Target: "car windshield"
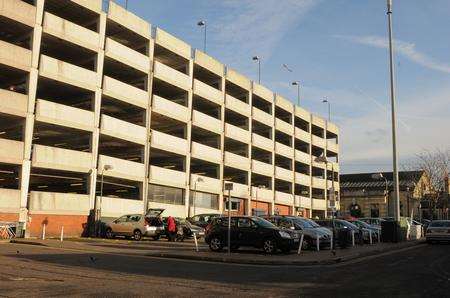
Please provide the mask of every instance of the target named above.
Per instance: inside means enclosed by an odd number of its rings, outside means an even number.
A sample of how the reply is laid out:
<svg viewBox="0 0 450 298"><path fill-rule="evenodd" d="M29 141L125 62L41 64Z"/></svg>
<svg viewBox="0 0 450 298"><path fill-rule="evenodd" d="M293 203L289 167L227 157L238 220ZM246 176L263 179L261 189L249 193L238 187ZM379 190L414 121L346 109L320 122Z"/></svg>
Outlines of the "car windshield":
<svg viewBox="0 0 450 298"><path fill-rule="evenodd" d="M365 228L371 228L371 227L368 223L361 221L353 221L355 222L350 222L353 224L360 227Z"/></svg>
<svg viewBox="0 0 450 298"><path fill-rule="evenodd" d="M341 224L349 228L354 229L360 229L357 226L347 221L341 220L343 221L339 221Z"/></svg>
<svg viewBox="0 0 450 298"><path fill-rule="evenodd" d="M450 227L450 221L432 221L430 225L428 226L431 227Z"/></svg>
<svg viewBox="0 0 450 298"><path fill-rule="evenodd" d="M258 226L262 227L271 228L276 227L275 225L268 221L262 218L258 217L252 217L252 219Z"/></svg>
<svg viewBox="0 0 450 298"><path fill-rule="evenodd" d="M295 219L294 223L302 228L314 228L319 227L321 226L311 220L305 219Z"/></svg>

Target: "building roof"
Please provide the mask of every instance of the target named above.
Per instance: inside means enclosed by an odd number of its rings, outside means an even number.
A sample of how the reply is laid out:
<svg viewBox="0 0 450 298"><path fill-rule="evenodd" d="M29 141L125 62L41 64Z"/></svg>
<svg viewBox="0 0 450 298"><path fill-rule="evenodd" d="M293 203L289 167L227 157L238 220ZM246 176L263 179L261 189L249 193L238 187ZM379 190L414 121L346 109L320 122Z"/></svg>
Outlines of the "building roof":
<svg viewBox="0 0 450 298"><path fill-rule="evenodd" d="M362 189L368 188L377 189L384 189L386 186L385 178L377 179L372 178L372 175L380 173L378 172L374 172L372 173L366 173L344 174L340 175L340 185L341 189L345 189L345 188L354 190L359 188ZM405 189L408 187L413 187L415 183L417 183L423 175L425 173L422 171L399 171L399 182L400 188ZM393 172L382 172L381 173L387 180L388 188L393 188Z"/></svg>

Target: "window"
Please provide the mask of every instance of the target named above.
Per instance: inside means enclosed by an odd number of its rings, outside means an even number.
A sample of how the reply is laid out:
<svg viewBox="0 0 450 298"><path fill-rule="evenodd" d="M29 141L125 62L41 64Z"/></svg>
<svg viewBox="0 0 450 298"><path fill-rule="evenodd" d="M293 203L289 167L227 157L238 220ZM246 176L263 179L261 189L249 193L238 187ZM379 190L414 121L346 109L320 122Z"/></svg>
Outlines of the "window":
<svg viewBox="0 0 450 298"><path fill-rule="evenodd" d="M238 221L238 227L241 228L250 228L254 226L252 225L254 225L252 221L246 218L239 218Z"/></svg>
<svg viewBox="0 0 450 298"><path fill-rule="evenodd" d="M195 207L213 209L218 209L218 202L219 196L216 194L206 193L197 191L195 192L191 192L190 195L190 205Z"/></svg>
<svg viewBox="0 0 450 298"><path fill-rule="evenodd" d="M279 223L279 226L283 228L291 228L293 225L292 221L291 221L287 219L281 219Z"/></svg>
<svg viewBox="0 0 450 298"><path fill-rule="evenodd" d="M229 218L225 217L218 220L218 221L222 227L228 227L228 219ZM232 227L236 226L236 218L231 218L231 227Z"/></svg>
<svg viewBox="0 0 450 298"><path fill-rule="evenodd" d="M130 221L134 222L138 222L140 220L141 216L137 215L132 215L129 220Z"/></svg>
<svg viewBox="0 0 450 298"><path fill-rule="evenodd" d="M232 199L231 204L231 210L229 211L238 211L240 208L240 201L233 201ZM226 205L224 206L226 211L228 211L229 203L228 199L224 204Z"/></svg>
<svg viewBox="0 0 450 298"><path fill-rule="evenodd" d="M185 205L184 194L184 190L182 189L164 186L149 184L148 196L149 194L148 200L151 202L156 202L170 204L181 205Z"/></svg>

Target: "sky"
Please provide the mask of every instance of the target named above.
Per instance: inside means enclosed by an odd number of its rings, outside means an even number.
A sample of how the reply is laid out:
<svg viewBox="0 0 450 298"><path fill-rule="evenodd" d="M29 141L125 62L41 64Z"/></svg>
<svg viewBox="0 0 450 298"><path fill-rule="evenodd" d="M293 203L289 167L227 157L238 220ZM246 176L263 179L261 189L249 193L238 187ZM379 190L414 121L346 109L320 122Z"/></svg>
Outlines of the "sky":
<svg viewBox="0 0 450 298"><path fill-rule="evenodd" d="M350 173L392 170L392 142L391 135L386 0L128 0L129 9L142 18L174 35L197 48L203 49L203 29L197 26L198 20L205 20L207 25L207 53L237 71L257 81L257 65L251 58L256 55L261 56L261 81L266 87L292 101L297 102L297 89L289 83L293 81L301 81L301 106L318 115L327 117L327 107L321 100L327 98L331 104L331 120L340 127L340 158L341 172ZM437 149L450 150L450 0L393 0L393 31L395 42L395 65L398 124L398 149L401 168L410 165L418 152ZM115 0L123 4L126 0ZM291 72L282 65L287 65Z"/></svg>

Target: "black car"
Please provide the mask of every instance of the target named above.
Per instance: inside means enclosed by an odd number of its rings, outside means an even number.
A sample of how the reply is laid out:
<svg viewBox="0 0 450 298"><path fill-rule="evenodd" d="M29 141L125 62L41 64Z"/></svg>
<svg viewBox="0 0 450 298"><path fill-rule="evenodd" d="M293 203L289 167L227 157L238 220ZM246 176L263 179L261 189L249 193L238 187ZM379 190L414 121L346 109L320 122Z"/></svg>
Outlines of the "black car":
<svg viewBox="0 0 450 298"><path fill-rule="evenodd" d="M355 243L363 244L363 234L360 228L349 222L345 220L339 219L323 219L321 220L315 220L316 223L333 231L334 238L339 245L344 246L352 242L351 231L354 231ZM340 235L343 235L346 234L346 239L341 239Z"/></svg>
<svg viewBox="0 0 450 298"><path fill-rule="evenodd" d="M242 246L251 247L262 248L265 253L274 254L279 248L283 253L288 253L294 245L294 243L299 241L291 231L283 230L277 227L268 221L259 217L253 216L233 216L231 219L231 248L235 250ZM220 251L228 244L228 217L220 217L214 219L208 227L206 231L205 241L209 246L212 251Z"/></svg>
<svg viewBox="0 0 450 298"><path fill-rule="evenodd" d="M207 225L210 224L213 219L221 216L221 214L218 214L212 213L210 214L200 214L187 218L187 221L197 226L204 228L206 228Z"/></svg>
<svg viewBox="0 0 450 298"><path fill-rule="evenodd" d="M287 229L291 230L296 233L300 238L303 233L304 237L304 240L302 244L302 249L309 249L317 246L317 238L319 238L319 243L320 247L329 247L330 245L332 233L327 229L319 225L310 219L307 218L292 216L272 215L270 216L263 216L263 218L271 222L282 229Z"/></svg>

